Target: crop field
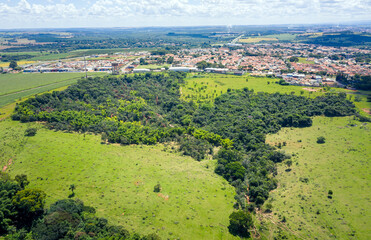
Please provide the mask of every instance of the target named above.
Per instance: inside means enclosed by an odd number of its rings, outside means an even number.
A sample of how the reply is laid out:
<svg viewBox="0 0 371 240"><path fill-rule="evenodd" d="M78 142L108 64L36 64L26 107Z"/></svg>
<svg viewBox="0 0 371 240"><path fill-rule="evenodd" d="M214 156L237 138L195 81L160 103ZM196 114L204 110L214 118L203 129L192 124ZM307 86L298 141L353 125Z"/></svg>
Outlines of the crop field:
<svg viewBox="0 0 371 240"><path fill-rule="evenodd" d="M295 129L285 128L276 134L267 136L267 142L273 145L280 143L284 145L282 149L288 153L293 154L292 167L282 163L278 168L278 177L279 187L271 193L268 202L272 204L273 212L264 216L267 223L276 223L284 229L290 228L291 238L308 239L371 239L370 225L371 207L371 185L371 165L370 161L371 151L371 127L369 123L363 123L352 120L352 117L336 118L314 117L312 127ZM325 137L325 144L316 143L318 137ZM287 222L281 222L284 216ZM330 189L333 193L329 194Z"/></svg>
<svg viewBox="0 0 371 240"><path fill-rule="evenodd" d="M70 58L87 56L91 55L104 54L111 54L119 52L126 52L131 51L135 52L142 51L147 51L152 49L129 49L131 50L118 48L116 49L90 49L76 50L64 53L53 53L45 51L46 52L0 52L0 54L13 55L33 55L34 57L25 60L30 61L47 61L63 59ZM7 66L10 64L6 62Z"/></svg>
<svg viewBox="0 0 371 240"><path fill-rule="evenodd" d="M30 64L35 62L36 61L31 61L24 60L20 61L17 61L18 66L20 66ZM0 67L8 67L10 63L11 62L0 62Z"/></svg>
<svg viewBox="0 0 371 240"><path fill-rule="evenodd" d="M134 230L143 234L157 232L161 237L175 239L237 239L230 235L227 228L229 221L228 216L233 211L234 195L234 188L227 183L224 179L213 172L215 163L212 159L199 162L189 157L184 157L171 152L171 148L162 145L150 146L126 146L101 144L100 136L56 132L45 129L39 124L23 124L7 120L0 122L0 138L1 166L7 166L6 171L13 176L17 174L26 174L31 182L29 187L41 189L47 192L47 205L58 199L67 198L70 193L68 189L71 184L76 184L75 197L82 200L88 205L95 207L99 216L104 217L116 224L124 225L128 230ZM24 130L30 126L36 126L39 130L36 136L27 138L23 136ZM160 193L153 192L154 186L159 183L162 189Z"/></svg>
<svg viewBox="0 0 371 240"><path fill-rule="evenodd" d="M275 38L281 41L291 41L295 40L295 39L297 35L298 34L275 34L273 35L265 35L262 37L267 38Z"/></svg>
<svg viewBox="0 0 371 240"><path fill-rule="evenodd" d="M269 41L270 42L274 41L274 42L279 40L277 38L269 37L248 37L250 38L239 39L239 42L246 43L257 43L265 41Z"/></svg>
<svg viewBox="0 0 371 240"><path fill-rule="evenodd" d="M75 83L81 77L85 75L85 73L43 73L41 74L37 73L25 74L22 73L18 74L4 74L0 75L0 107L4 106L13 102L18 99L22 98L54 89L58 88ZM89 73L89 75L102 75L105 73Z"/></svg>

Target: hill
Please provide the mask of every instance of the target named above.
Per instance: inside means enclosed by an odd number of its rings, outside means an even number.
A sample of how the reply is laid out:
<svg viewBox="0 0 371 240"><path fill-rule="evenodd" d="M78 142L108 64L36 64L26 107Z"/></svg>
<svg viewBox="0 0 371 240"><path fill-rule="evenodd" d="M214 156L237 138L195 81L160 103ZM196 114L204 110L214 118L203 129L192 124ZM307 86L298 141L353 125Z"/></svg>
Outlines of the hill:
<svg viewBox="0 0 371 240"><path fill-rule="evenodd" d="M362 123L354 120L350 117L336 118L314 117L312 127L296 129L284 128L276 134L267 136L267 142L273 145L284 143L282 149L293 155L292 166L282 163L278 168L278 188L272 192L267 203L273 206L271 214L264 214L265 223L274 222L283 229L289 229L292 234L291 238L328 239L332 238L347 239L370 239L371 235L369 229L370 221L369 217L371 213L370 207L371 189L369 185L371 178L371 166L369 160L371 153L371 136L369 123ZM318 137L325 137L325 144L316 143ZM286 220L285 224L281 222L284 216Z"/></svg>
<svg viewBox="0 0 371 240"><path fill-rule="evenodd" d="M2 164L11 175L26 174L31 183L29 188L37 188L43 190L47 193L47 205L66 197L70 194L69 185L76 184L75 197L80 199L97 210L97 216L107 218L111 223L124 226L126 229L144 234L156 232L163 238L200 239L235 239L228 231L228 216L233 210L234 195L235 191L224 179L213 172L215 164L212 160L198 162L189 157L184 157L171 152L171 147L167 148L163 145L149 146L142 145L122 146L114 144L109 145L101 144L100 136L71 133L55 132L45 129L39 124L22 124L8 120L0 122L0 145ZM39 129L36 136L27 138L23 136L25 129L32 126ZM159 183L162 189L160 193L154 193L154 186Z"/></svg>

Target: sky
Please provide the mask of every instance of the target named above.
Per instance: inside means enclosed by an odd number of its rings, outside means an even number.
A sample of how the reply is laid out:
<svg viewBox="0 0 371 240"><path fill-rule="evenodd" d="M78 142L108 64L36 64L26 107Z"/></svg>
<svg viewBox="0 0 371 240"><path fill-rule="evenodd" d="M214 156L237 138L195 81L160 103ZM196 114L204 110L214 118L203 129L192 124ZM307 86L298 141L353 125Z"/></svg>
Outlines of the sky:
<svg viewBox="0 0 371 240"><path fill-rule="evenodd" d="M82 0L78 1L72 0L0 0L0 29L27 28L51 28L96 27L133 27L156 26L183 26L228 25L253 25L276 24L294 24L341 23L359 21L371 21L371 0Z"/></svg>

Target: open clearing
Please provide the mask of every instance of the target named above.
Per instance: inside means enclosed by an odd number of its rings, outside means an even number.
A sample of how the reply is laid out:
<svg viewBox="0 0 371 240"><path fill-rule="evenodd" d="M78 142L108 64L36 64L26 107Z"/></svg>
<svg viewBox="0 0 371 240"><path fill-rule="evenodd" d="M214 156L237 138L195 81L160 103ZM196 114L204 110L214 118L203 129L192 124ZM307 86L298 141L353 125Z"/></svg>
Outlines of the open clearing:
<svg viewBox="0 0 371 240"><path fill-rule="evenodd" d="M263 77L255 77L247 75L243 76L239 76L218 74L189 74L186 79L186 84L181 88L181 92L183 99L197 101L213 101L218 96L228 91L228 89L241 89L247 87L254 90L256 92L280 93L293 94L309 97L316 97L325 94L324 88L319 87L311 87L311 88L300 86L295 86L291 85L283 86L275 83L279 79ZM338 88L332 88L328 91L332 93L343 92L348 93L348 98L353 102L362 114L366 115L371 107L371 102L367 102L367 95L371 94L369 91L355 91ZM354 97L359 95L360 101L356 102ZM314 89L309 91L306 89Z"/></svg>
<svg viewBox="0 0 371 240"><path fill-rule="evenodd" d="M307 58L299 57L299 63L310 64L315 64L315 62L311 60L307 60Z"/></svg>
<svg viewBox="0 0 371 240"><path fill-rule="evenodd" d="M287 142L283 150L291 154L296 154L292 159L291 171L285 171L288 167L284 164L279 165L277 178L280 186L271 193L269 202L273 205L273 215L267 216L267 219L273 218L273 222L279 222L284 215L287 221L285 225L294 233L292 237L311 239L328 239L332 238L343 239L371 239L370 225L371 207L371 164L370 160L371 152L371 125L352 120L352 117L337 118L315 117L313 121L313 126L308 128L284 128L277 134L267 136L267 142L273 144ZM327 141L323 144L317 144L316 141L318 136L323 136ZM329 189L333 191L332 199L328 198Z"/></svg>
<svg viewBox="0 0 371 240"><path fill-rule="evenodd" d="M76 184L76 198L82 199L86 204L96 208L98 216L107 218L114 224L124 225L129 230L134 230L144 234L156 232L163 238L180 239L238 239L229 234L227 227L229 223L228 217L233 210L234 197L235 191L224 179L214 173L215 162L211 160L199 162L189 157L163 151L165 146L133 146L107 145L101 144L99 136L70 133L55 132L45 129L39 124L23 124L6 120L0 123L0 148L2 169L12 158L12 164L6 168L13 177L17 174L26 174L31 182L29 188L38 188L47 192L47 205L58 199L66 198L71 193L68 189L71 184ZM36 136L27 138L23 136L24 130L29 126L36 126L39 130ZM157 183L161 184L162 190L160 195L152 191Z"/></svg>

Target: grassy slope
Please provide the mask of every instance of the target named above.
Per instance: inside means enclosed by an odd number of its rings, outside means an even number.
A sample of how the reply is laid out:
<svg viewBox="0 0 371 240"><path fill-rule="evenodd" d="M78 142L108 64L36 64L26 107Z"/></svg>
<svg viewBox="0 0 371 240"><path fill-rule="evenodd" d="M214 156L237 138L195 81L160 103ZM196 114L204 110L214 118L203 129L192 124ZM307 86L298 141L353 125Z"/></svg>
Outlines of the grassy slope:
<svg viewBox="0 0 371 240"><path fill-rule="evenodd" d="M246 75L244 76L240 76L216 74L189 74L185 84L181 89L182 95L185 100L202 101L213 101L213 99L230 89L241 89L245 87L252 89L256 92L264 92L273 93L277 92L290 94L291 93L298 95L309 97L316 97L324 94L325 92L320 88L312 88L318 90L314 92L303 90L311 87L297 86L284 86L274 83L278 79L255 77ZM367 102L367 94L371 94L371 92L363 91L354 91L338 88L331 88L329 92L344 92L348 94L348 99L351 99L362 114L366 116L368 115L361 109L371 109L371 102ZM361 102L356 102L354 101L356 95L361 96ZM301 94L302 90L305 93Z"/></svg>
<svg viewBox="0 0 371 240"><path fill-rule="evenodd" d="M18 99L26 97L32 95L48 91L68 85L76 82L81 77L85 75L85 73L45 73L41 74L37 73L33 74L25 74L22 73L18 74L6 74L0 75L0 107L4 106L13 102ZM104 75L104 73L89 73L89 75Z"/></svg>
<svg viewBox="0 0 371 240"><path fill-rule="evenodd" d="M30 188L39 188L47 192L47 205L58 199L67 197L71 193L68 189L70 184L76 184L76 197L81 199L88 205L96 207L99 216L107 218L115 224L121 224L129 229L144 233L156 232L164 238L201 239L234 239L228 232L228 216L233 210L234 190L225 180L213 173L215 162L210 160L198 162L188 157L183 157L176 154L163 151L164 146L125 146L100 144L100 136L55 132L41 128L41 125L32 124L40 129L35 137L26 138L22 135L28 125L7 120L0 122L0 141L1 163L3 167L9 159L13 159L13 163L8 170L12 176L23 173L27 175L31 182ZM162 194L170 197L167 201L152 191L157 182L162 185Z"/></svg>
<svg viewBox="0 0 371 240"><path fill-rule="evenodd" d="M371 207L371 188L369 184L371 180L370 158L371 154L371 143L370 124L363 125L363 123L352 121L352 117L336 118L315 117L311 128L294 129L284 128L277 134L268 136L266 141L273 144L286 141L287 145L282 149L289 153L294 153L292 171L286 172L286 165L281 164L278 169L279 188L271 193L273 213L278 215L266 216L267 220L271 218L275 222L279 222L279 215L286 217L287 221L286 226L292 230L297 238L320 239L329 239L335 237L341 239L371 239L370 225ZM326 139L326 144L316 144L316 138L323 135ZM328 199L327 194L330 189L334 192L333 199ZM308 183L301 182L299 178L308 178ZM357 124L351 128L349 124Z"/></svg>
<svg viewBox="0 0 371 240"><path fill-rule="evenodd" d="M190 74L186 81L186 85L182 89L183 98L191 100L193 94L193 100L211 100L223 93L227 92L228 88L233 89L241 89L245 87L252 89L256 92L263 92L274 93L276 92L289 94L293 92L297 95L301 95L301 91L304 91L303 96L314 97L322 95L321 88L313 88L319 90L315 92L311 92L302 89L311 87L297 86L283 86L275 83L277 79L261 77L255 77L247 75L243 76L226 75L218 74L203 74L199 75L195 74ZM337 92L356 93L353 91L337 88L332 88L329 92ZM360 96L363 97L363 101L366 101L366 96ZM202 86L205 88L201 90Z"/></svg>

